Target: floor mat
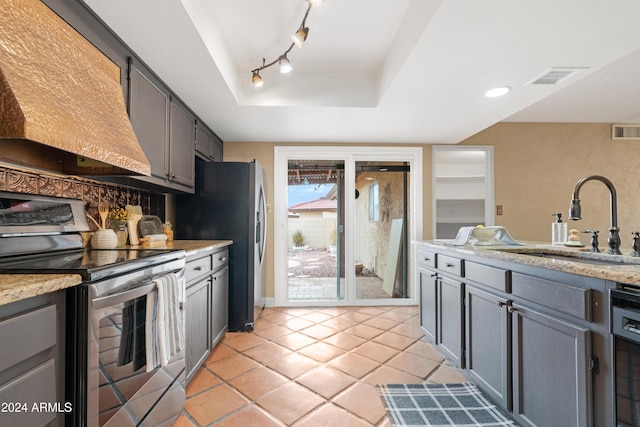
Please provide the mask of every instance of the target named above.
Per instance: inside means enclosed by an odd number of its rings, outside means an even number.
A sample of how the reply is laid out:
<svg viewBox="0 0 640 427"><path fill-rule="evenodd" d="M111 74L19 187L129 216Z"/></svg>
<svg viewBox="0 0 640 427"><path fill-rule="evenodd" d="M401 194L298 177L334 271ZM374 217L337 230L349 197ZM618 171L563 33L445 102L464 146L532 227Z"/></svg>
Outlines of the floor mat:
<svg viewBox="0 0 640 427"><path fill-rule="evenodd" d="M471 427L518 426L502 410L488 400L476 386L471 383L454 383L452 384L389 384L376 386L386 408L388 415L394 426L443 426Z"/></svg>

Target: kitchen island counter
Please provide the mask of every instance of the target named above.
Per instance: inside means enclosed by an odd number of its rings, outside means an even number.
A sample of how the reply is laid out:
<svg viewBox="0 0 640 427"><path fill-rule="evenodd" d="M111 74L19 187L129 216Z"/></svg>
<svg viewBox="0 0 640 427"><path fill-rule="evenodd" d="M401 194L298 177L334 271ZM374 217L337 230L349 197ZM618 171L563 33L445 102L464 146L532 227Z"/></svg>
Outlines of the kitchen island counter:
<svg viewBox="0 0 640 427"><path fill-rule="evenodd" d="M198 252L205 252L232 245L234 241L228 240L174 240L166 243L166 247L170 249L180 249L185 251L189 258Z"/></svg>
<svg viewBox="0 0 640 427"><path fill-rule="evenodd" d="M526 266L535 267L623 283L640 285L640 257L633 257L622 255L609 255L605 253L590 253L587 248L575 248L563 246L555 246L539 242L523 242L523 246L502 245L488 246L476 246L470 245L454 246L437 241L424 241L417 244L428 246L438 251L445 251L475 258L479 261L483 259L515 263ZM572 256L578 251L585 260L591 259L603 263L591 264L587 262L555 259L548 257L539 257L526 254L542 253Z"/></svg>

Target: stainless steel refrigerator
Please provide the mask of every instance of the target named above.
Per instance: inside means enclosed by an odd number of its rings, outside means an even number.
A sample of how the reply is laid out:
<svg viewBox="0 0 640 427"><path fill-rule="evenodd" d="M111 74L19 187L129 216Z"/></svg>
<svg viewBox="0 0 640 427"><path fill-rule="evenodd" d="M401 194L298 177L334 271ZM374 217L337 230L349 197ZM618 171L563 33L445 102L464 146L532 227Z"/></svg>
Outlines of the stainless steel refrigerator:
<svg viewBox="0 0 640 427"><path fill-rule="evenodd" d="M247 162L205 162L198 160L196 164L196 182L195 195L176 195L175 238L179 240L192 239L199 240L206 239L211 240L228 239L234 242L229 248L229 331L251 331L264 305L263 288L265 275L266 221L266 177L263 169L257 161Z"/></svg>

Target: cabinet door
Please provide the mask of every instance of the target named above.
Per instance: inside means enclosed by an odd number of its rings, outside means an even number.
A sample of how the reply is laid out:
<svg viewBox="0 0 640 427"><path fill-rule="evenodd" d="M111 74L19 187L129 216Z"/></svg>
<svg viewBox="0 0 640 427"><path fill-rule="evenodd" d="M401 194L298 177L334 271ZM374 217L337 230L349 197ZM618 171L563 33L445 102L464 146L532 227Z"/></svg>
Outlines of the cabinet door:
<svg viewBox="0 0 640 427"><path fill-rule="evenodd" d="M177 100L171 100L170 123L170 144L169 165L170 180L174 182L193 188L194 184L195 154L194 148L195 140L195 118L186 108L177 102Z"/></svg>
<svg viewBox="0 0 640 427"><path fill-rule="evenodd" d="M212 312L211 314L212 318L211 323L212 327L211 340L211 348L213 348L222 337L227 328L228 322L228 298L229 276L229 267L227 266L213 275L212 278Z"/></svg>
<svg viewBox="0 0 640 427"><path fill-rule="evenodd" d="M186 353L185 360L188 383L204 361L209 352L209 325L210 277L186 288L186 308L185 339Z"/></svg>
<svg viewBox="0 0 640 427"><path fill-rule="evenodd" d="M493 399L509 410L511 409L511 351L510 316L507 310L506 299L495 294L482 290L467 283L465 287L465 365L467 375L486 393Z"/></svg>
<svg viewBox="0 0 640 427"><path fill-rule="evenodd" d="M208 160L213 160L213 136L205 125L199 121L196 121L195 136L195 149L197 153Z"/></svg>
<svg viewBox="0 0 640 427"><path fill-rule="evenodd" d="M546 315L524 306L513 304L513 414L522 426L592 426L592 385L591 372L588 368L588 357L591 353L591 340L590 331L581 327Z"/></svg>
<svg viewBox="0 0 640 427"><path fill-rule="evenodd" d="M129 114L133 129L144 152L150 163L152 176L163 179L167 179L169 172L169 153L168 142L170 97L167 90L137 63L131 59L129 74Z"/></svg>
<svg viewBox="0 0 640 427"><path fill-rule="evenodd" d="M436 311L437 305L436 292L437 288L436 283L435 272L422 268L418 268L420 284L420 322L421 328L427 339L432 343L436 343L436 322L437 316Z"/></svg>
<svg viewBox="0 0 640 427"><path fill-rule="evenodd" d="M464 368L464 360L462 359L463 331L463 295L464 287L461 282L443 276L439 276L437 282L437 327L436 342L439 349L445 356L459 368Z"/></svg>

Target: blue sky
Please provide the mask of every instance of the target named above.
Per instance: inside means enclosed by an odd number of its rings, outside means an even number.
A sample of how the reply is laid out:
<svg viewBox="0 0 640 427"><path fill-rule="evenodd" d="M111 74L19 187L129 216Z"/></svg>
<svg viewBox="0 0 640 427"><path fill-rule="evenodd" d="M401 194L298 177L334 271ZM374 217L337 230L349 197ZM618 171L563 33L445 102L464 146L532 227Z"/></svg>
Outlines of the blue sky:
<svg viewBox="0 0 640 427"><path fill-rule="evenodd" d="M303 184L299 185L288 185L288 205L289 207L298 203L317 199L323 197L330 191L334 184L310 184L306 185Z"/></svg>

